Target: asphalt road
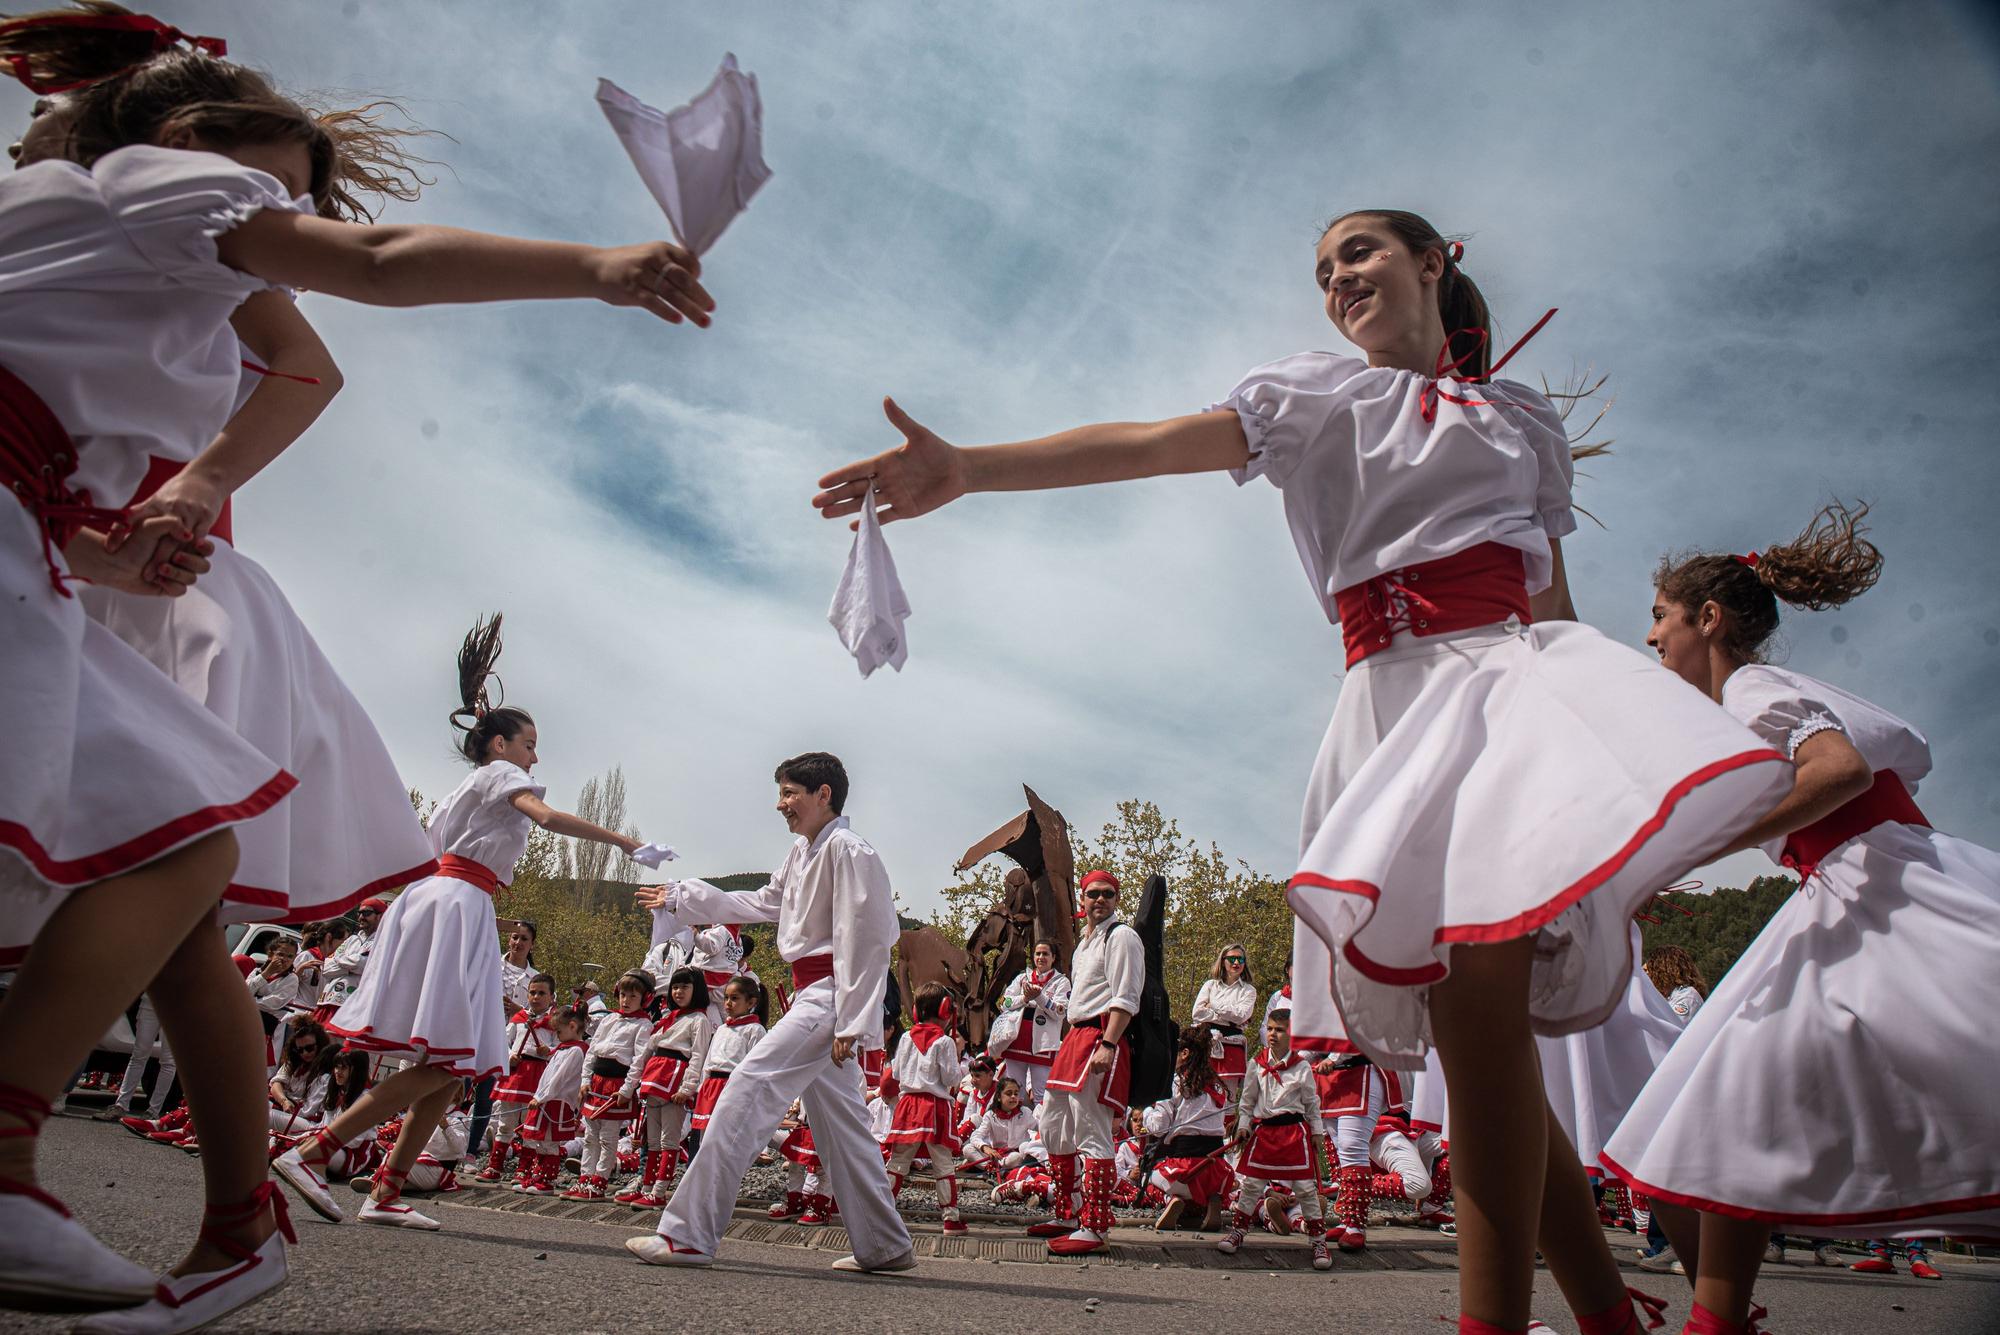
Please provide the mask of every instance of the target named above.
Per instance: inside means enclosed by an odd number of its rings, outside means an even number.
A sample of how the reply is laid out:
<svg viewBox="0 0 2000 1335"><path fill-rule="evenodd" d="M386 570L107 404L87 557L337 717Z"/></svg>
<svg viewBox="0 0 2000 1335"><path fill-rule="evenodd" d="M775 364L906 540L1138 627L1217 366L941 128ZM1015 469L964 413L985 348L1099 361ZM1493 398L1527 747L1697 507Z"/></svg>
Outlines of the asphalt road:
<svg viewBox="0 0 2000 1335"><path fill-rule="evenodd" d="M1149 1264L1091 1265L928 1259L910 1276L878 1279L834 1274L828 1250L727 1241L715 1269L691 1272L639 1266L622 1250L622 1239L650 1227L652 1215L607 1224L434 1201L445 1232L416 1234L352 1224L327 1225L300 1203L292 1211L300 1237L287 1288L215 1328L274 1331L531 1331L546 1335L698 1329L708 1332L978 1331L1245 1332L1331 1329L1373 1335L1438 1335L1456 1313L1454 1273L1445 1269L1220 1270ZM177 1258L198 1221L199 1163L189 1156L140 1141L113 1125L58 1117L49 1122L43 1139L43 1179L97 1235L141 1263L164 1267ZM2000 1264L1942 1257L1943 1283L1871 1277L1795 1264L1769 1271L1760 1289L1773 1335L1979 1335L2000 1331ZM1635 1283L1670 1300L1671 1332L1688 1311L1684 1280L1633 1273ZM0 1329L40 1332L63 1329L62 1318L0 1312ZM1546 1275L1539 1315L1561 1332L1575 1329ZM976 1224L973 1235L1016 1236ZM497 1198L464 1192L462 1202Z"/></svg>

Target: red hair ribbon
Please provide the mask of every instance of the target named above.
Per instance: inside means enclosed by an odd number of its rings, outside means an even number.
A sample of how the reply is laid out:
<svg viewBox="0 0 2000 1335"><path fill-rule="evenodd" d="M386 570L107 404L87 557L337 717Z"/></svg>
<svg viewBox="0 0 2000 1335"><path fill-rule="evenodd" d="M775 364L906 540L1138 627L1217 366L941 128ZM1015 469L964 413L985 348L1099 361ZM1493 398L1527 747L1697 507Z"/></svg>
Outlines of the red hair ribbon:
<svg viewBox="0 0 2000 1335"><path fill-rule="evenodd" d="M941 1000L939 1010L939 1018L941 1026L947 1030L953 1028L956 1017L956 1012L950 993L946 994Z"/></svg>
<svg viewBox="0 0 2000 1335"><path fill-rule="evenodd" d="M1465 248L1462 241L1450 241L1446 247L1446 253L1451 263L1456 265L1462 261Z"/></svg>
<svg viewBox="0 0 2000 1335"><path fill-rule="evenodd" d="M1122 889L1118 878L1108 870L1099 869L1088 872L1084 877L1080 885L1079 890L1087 890L1098 884L1108 884L1115 892Z"/></svg>
<svg viewBox="0 0 2000 1335"><path fill-rule="evenodd" d="M280 372L268 368L244 358L241 362L242 368L265 377L275 377L312 385L322 384L319 378Z"/></svg>
<svg viewBox="0 0 2000 1335"><path fill-rule="evenodd" d="M1760 565L1760 554L1754 551L1744 555L1733 555L1732 559L1744 566L1754 570Z"/></svg>
<svg viewBox="0 0 2000 1335"><path fill-rule="evenodd" d="M1490 402L1461 397L1442 390L1440 383L1447 378L1473 383L1488 381L1553 318L1559 308L1551 308L1484 373L1470 376L1458 376L1458 369L1474 357L1489 339L1485 329L1461 329L1449 335L1439 351L1433 376L1420 397L1421 416L1428 423L1435 421L1438 399L1443 399L1465 406L1492 406ZM1467 335L1475 339L1474 346L1454 360L1448 360L1453 339Z"/></svg>
<svg viewBox="0 0 2000 1335"><path fill-rule="evenodd" d="M221 38L190 35L149 15L77 13L16 20L0 25L0 37L25 29L61 26L99 30L151 33L154 48L148 58L158 55L183 42L217 59L227 56L227 43ZM101 80L79 79L63 83L50 83L34 78L30 59L26 54L16 53L7 58L15 78L32 92L45 95L70 91ZM134 64L103 78L116 77L138 66Z"/></svg>

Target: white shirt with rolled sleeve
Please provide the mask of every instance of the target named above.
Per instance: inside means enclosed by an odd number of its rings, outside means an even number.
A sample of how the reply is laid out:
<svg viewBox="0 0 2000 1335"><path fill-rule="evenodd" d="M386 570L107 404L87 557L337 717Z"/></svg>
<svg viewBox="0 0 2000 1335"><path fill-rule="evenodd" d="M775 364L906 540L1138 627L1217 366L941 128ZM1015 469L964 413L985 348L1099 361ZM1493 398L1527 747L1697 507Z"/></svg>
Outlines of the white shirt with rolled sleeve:
<svg viewBox="0 0 2000 1335"><path fill-rule="evenodd" d="M899 931L890 880L880 857L843 817L836 817L810 842L801 835L767 885L757 891L726 891L699 880L678 882L678 902L667 910L683 924L776 922L776 950L788 964L822 953L832 955L837 1037L864 1039L863 1047L881 1047L882 1004L891 950ZM1133 1004L1136 1008L1137 984L1133 983Z"/></svg>
<svg viewBox="0 0 2000 1335"><path fill-rule="evenodd" d="M1144 979L1144 947L1135 929L1111 919L1102 926L1093 929L1076 945L1071 964L1071 989L1067 1011L1072 1021L1099 1017L1113 1008L1136 1016Z"/></svg>
<svg viewBox="0 0 2000 1335"><path fill-rule="evenodd" d="M702 1144L661 1217L657 1232L677 1245L712 1255L733 1214L739 1185L757 1152L765 1146L795 1099L802 1104L828 1179L836 1188L854 1254L863 1266L880 1265L910 1252L910 1235L898 1213L862 1094L860 1051L882 1045L882 1001L898 923L889 878L877 852L838 816L811 838L799 837L768 884L758 891L728 892L699 881L682 882L670 893L662 909L687 924L774 922L777 953L788 963L829 954L833 974L799 989L789 1010L744 1058L720 1096ZM835 1039L856 1040L853 1056L837 1065L832 1058ZM715 1069L716 1048L711 1046L709 1068Z"/></svg>

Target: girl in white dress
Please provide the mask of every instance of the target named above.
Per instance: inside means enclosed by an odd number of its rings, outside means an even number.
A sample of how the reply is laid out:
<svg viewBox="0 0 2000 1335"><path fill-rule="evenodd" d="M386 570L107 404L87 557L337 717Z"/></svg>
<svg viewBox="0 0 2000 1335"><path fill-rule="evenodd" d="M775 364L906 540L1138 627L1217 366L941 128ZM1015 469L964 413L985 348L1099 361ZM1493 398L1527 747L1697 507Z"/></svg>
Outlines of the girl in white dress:
<svg viewBox="0 0 2000 1335"><path fill-rule="evenodd" d="M1343 628L1349 670L1304 802L1300 868L1288 885L1296 930L1295 1042L1310 1051L1316 1035L1343 1032L1384 1067L1416 1069L1435 1040L1459 1115L1456 1188L1480 1207L1460 1213L1461 1325L1465 1331L1520 1331L1528 1324L1536 1240L1589 1335L1626 1330L1635 1320L1576 1156L1551 1118L1533 1060L1533 1035L1590 1028L1615 1006L1632 967L1625 927L1639 902L1724 846L1783 793L1784 758L1683 683L1662 679L1641 656L1574 622L1558 542L1573 529L1570 444L1548 399L1523 385L1490 379L1486 304L1460 266L1462 250L1413 213L1365 210L1336 219L1317 245L1317 278L1331 322L1366 358L1307 352L1253 370L1213 409L1161 422L1094 425L1011 446L955 448L885 400L902 446L827 474L815 502L828 517L855 515L872 487L883 523L919 516L969 492L1041 489L1219 469L1276 483L1316 599Z"/></svg>
<svg viewBox="0 0 2000 1335"><path fill-rule="evenodd" d="M1001 1061L1001 1073L1021 1083L1028 1105L1037 1107L1064 1034L1071 983L1056 967L1056 955L1053 945L1044 941L1035 943L1031 955L1031 968L1017 975L1006 986L998 1004L1001 1015L988 1042L988 1053Z"/></svg>
<svg viewBox="0 0 2000 1335"><path fill-rule="evenodd" d="M1932 765L1928 743L1913 726L1838 687L1759 660L1778 623L1778 606L1838 607L1874 584L1881 554L1859 534L1864 510L1830 506L1795 541L1750 556L1694 555L1662 562L1650 638L1665 664L1792 758L1796 780L1789 796L1739 838L1801 874L1803 883L1722 979L1607 1143L1603 1163L1646 1197L1702 1210L1697 1238L1662 1217L1696 1290L1695 1332L1743 1330L1761 1257L1772 1230L1817 1236L1922 1235L2000 1237L2000 1104L1993 1096L1993 1016L2000 1013L2000 855L1931 828L1912 796Z"/></svg>
<svg viewBox="0 0 2000 1335"><path fill-rule="evenodd" d="M458 748L475 769L432 815L429 832L439 871L403 891L384 913L362 981L327 1027L354 1048L398 1055L414 1063L377 1084L366 1096L272 1166L318 1213L337 1223L343 1215L327 1189L323 1165L360 1125L376 1125L408 1109L394 1148L357 1216L362 1222L434 1230L439 1223L400 1203L401 1184L458 1094L461 1080L480 1081L505 1069L508 1058L499 955L493 942L493 893L511 878L534 827L632 852L641 842L548 806L529 772L537 760L537 725L524 709L489 703L485 689L501 650L502 618L497 614L468 633L458 655L461 707L451 719L464 734Z"/></svg>
<svg viewBox="0 0 2000 1335"><path fill-rule="evenodd" d="M1245 1032L1257 1010L1257 993L1244 944L1231 942L1219 951L1209 980L1204 981L1196 996L1191 1015L1192 1023L1210 1026L1215 1036L1215 1049L1211 1054L1213 1069L1229 1093L1229 1118L1233 1121L1247 1066L1247 1043Z"/></svg>
<svg viewBox="0 0 2000 1335"><path fill-rule="evenodd" d="M219 41L184 51L180 32L142 15L64 9L0 24L0 57L37 92L66 87L63 161L43 158L0 183L0 473L18 503L0 511L0 599L11 610L0 648L0 713L11 725L0 776L0 960L22 966L0 1012L0 1302L30 1298L136 1310L88 1322L93 1330L179 1330L218 1318L283 1282L285 1229L263 1159L264 1085L255 1013L214 918L238 862L232 828L273 808L297 780L84 613L73 587L80 578L131 593L179 596L209 565L207 543L167 514L141 519L115 551L110 540L154 453L183 458L215 439L233 410L242 356L229 318L246 299L277 284L386 305L587 295L679 320L709 321L692 260L665 242L610 251L420 227L362 228L312 216L348 170L328 129L258 75L218 59ZM34 1180L35 1135L52 1095L121 1007L148 985L209 1150L202 1158L208 1218L189 1256L161 1278L100 1247Z"/></svg>

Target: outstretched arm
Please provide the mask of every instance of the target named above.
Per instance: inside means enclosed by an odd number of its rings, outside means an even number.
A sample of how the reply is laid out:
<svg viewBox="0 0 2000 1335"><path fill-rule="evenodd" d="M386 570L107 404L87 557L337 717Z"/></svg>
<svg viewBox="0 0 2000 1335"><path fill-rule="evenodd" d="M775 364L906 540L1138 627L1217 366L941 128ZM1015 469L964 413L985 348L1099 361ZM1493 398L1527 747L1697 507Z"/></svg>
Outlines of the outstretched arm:
<svg viewBox="0 0 2000 1335"><path fill-rule="evenodd" d="M267 208L216 239L222 262L275 284L317 291L371 305L396 306L534 299L593 298L617 305L642 307L673 324L687 320L706 328L715 304L698 281L699 261L680 247L664 241L610 248L514 238L428 225L356 225Z"/></svg>
<svg viewBox="0 0 2000 1335"><path fill-rule="evenodd" d="M1842 732L1831 730L1814 733L1798 746L1793 758L1796 768L1793 790L1761 820L1738 838L1726 852L1743 851L1810 825L1837 810L1842 805L1868 791L1874 780L1867 761Z"/></svg>
<svg viewBox="0 0 2000 1335"><path fill-rule="evenodd" d="M531 792L523 791L513 795L509 800L514 807L541 828L555 834L584 839L610 845L628 853L642 845L640 841L618 833L569 813L555 810Z"/></svg>
<svg viewBox="0 0 2000 1335"><path fill-rule="evenodd" d="M1082 427L1035 440L982 447L954 447L904 413L892 399L884 399L884 412L905 438L902 446L825 474L813 503L829 519L858 513L871 483L876 490L878 515L883 522L919 516L971 492L1048 489L1241 467L1249 460L1249 446L1236 412L1214 411L1154 422L1108 423Z"/></svg>

